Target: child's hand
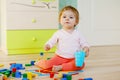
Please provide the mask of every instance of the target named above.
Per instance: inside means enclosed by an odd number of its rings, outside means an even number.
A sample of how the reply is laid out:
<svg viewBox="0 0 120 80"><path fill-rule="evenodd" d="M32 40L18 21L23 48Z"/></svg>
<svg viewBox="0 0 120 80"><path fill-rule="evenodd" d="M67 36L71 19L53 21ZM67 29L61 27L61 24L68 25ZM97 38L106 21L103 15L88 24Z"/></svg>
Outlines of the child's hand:
<svg viewBox="0 0 120 80"><path fill-rule="evenodd" d="M50 45L48 44L46 44L44 48L45 51L49 51L50 49Z"/></svg>
<svg viewBox="0 0 120 80"><path fill-rule="evenodd" d="M89 55L89 48L88 47L84 47L83 50L86 54L86 57L90 56Z"/></svg>

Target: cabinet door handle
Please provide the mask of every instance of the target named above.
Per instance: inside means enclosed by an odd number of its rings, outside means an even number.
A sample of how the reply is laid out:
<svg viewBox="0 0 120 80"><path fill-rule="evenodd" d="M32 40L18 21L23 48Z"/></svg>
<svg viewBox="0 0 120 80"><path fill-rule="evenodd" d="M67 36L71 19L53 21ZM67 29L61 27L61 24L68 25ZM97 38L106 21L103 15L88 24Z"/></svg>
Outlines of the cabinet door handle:
<svg viewBox="0 0 120 80"><path fill-rule="evenodd" d="M36 23L36 19L32 19L32 23Z"/></svg>
<svg viewBox="0 0 120 80"><path fill-rule="evenodd" d="M34 0L32 0L32 4L36 4L36 1Z"/></svg>
<svg viewBox="0 0 120 80"><path fill-rule="evenodd" d="M34 41L38 40L34 37L31 39Z"/></svg>

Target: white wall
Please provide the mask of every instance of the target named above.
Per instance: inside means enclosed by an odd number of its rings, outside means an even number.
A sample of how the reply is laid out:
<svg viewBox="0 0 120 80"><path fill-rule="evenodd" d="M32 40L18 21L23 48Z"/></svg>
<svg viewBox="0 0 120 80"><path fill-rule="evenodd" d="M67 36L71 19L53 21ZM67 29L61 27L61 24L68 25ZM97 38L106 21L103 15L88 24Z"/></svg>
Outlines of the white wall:
<svg viewBox="0 0 120 80"><path fill-rule="evenodd" d="M120 5L120 0L78 0L78 8L80 12L80 23L78 29L84 34L88 41L91 45L120 45L120 19L119 21L120 17L120 7L119 3ZM0 46L1 44L1 27L0 29ZM0 4L0 11L1 11L1 5L3 4ZM0 17L0 24L1 22L1 15ZM2 0L0 0L0 3L1 3Z"/></svg>
<svg viewBox="0 0 120 80"><path fill-rule="evenodd" d="M1 48L1 0L0 1L0 50Z"/></svg>
<svg viewBox="0 0 120 80"><path fill-rule="evenodd" d="M120 19L119 21L120 17L120 0L79 0L78 3L78 8L80 12L81 15L80 20L80 25L79 23L80 27L78 29L82 31L82 32L85 36L90 44L93 45L120 45Z"/></svg>

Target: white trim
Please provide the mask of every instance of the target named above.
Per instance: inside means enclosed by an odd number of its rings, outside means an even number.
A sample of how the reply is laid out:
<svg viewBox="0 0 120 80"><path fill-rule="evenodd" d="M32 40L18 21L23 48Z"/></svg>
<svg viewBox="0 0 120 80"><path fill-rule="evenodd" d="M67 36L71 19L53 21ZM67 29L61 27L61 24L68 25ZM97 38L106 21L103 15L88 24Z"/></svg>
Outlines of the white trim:
<svg viewBox="0 0 120 80"><path fill-rule="evenodd" d="M3 50L5 54L8 54L6 50L7 50L6 45L6 39L7 41L6 36L6 25L7 27L6 19L7 15L6 17L6 0L1 0L1 46L2 52Z"/></svg>
<svg viewBox="0 0 120 80"><path fill-rule="evenodd" d="M1 0L0 1L0 51L1 49Z"/></svg>

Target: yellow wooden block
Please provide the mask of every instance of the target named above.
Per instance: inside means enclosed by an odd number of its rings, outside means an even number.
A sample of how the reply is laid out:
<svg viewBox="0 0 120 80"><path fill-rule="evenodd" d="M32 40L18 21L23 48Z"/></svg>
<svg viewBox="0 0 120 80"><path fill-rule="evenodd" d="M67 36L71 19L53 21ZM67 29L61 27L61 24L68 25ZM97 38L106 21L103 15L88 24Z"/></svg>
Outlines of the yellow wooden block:
<svg viewBox="0 0 120 80"><path fill-rule="evenodd" d="M3 78L3 80L8 80L8 79L7 75L4 75Z"/></svg>
<svg viewBox="0 0 120 80"><path fill-rule="evenodd" d="M3 67L5 65L1 64L0 63L0 67Z"/></svg>
<svg viewBox="0 0 120 80"><path fill-rule="evenodd" d="M35 78L37 75L38 74L32 74L32 78Z"/></svg>
<svg viewBox="0 0 120 80"><path fill-rule="evenodd" d="M32 80L32 73L31 72L27 72L27 76L29 80Z"/></svg>
<svg viewBox="0 0 120 80"><path fill-rule="evenodd" d="M63 74L61 73L59 73L58 76L58 78L62 78Z"/></svg>

